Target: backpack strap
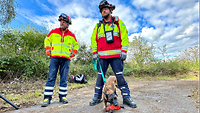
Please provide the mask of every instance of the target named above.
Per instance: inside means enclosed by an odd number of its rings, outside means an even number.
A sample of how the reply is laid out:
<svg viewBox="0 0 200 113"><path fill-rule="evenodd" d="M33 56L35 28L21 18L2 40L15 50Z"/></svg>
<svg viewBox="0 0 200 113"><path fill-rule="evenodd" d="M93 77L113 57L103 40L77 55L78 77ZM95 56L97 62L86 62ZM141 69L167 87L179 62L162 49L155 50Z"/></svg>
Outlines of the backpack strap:
<svg viewBox="0 0 200 113"><path fill-rule="evenodd" d="M97 41L98 37L97 39L98 36L98 30L101 25L101 23L103 23L101 19L98 24L97 22L97 27L96 38Z"/></svg>
<svg viewBox="0 0 200 113"><path fill-rule="evenodd" d="M101 26L101 22L102 24L103 22L101 19L98 24L97 22L97 29Z"/></svg>
<svg viewBox="0 0 200 113"><path fill-rule="evenodd" d="M117 16L113 16L112 19L114 24L117 24L118 30L119 28L119 36L121 39L121 31L119 27L119 17Z"/></svg>
<svg viewBox="0 0 200 113"><path fill-rule="evenodd" d="M112 21L115 25L116 23L119 30L120 30L119 25L119 17L117 16L113 16L112 19ZM101 25L102 22L103 24L103 20L100 20L98 24L97 22L97 27L96 38L97 40L98 30ZM120 37L121 39L121 31L118 32L120 32L119 35L120 33Z"/></svg>
<svg viewBox="0 0 200 113"><path fill-rule="evenodd" d="M112 17L113 23L118 25L119 23L119 17L118 16L114 16Z"/></svg>

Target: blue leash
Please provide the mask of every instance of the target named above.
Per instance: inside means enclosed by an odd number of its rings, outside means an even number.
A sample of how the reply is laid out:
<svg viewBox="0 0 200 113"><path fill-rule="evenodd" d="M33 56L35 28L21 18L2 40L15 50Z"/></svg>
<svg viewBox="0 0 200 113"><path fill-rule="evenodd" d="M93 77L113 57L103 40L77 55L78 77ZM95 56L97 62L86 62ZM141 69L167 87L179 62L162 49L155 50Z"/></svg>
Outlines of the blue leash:
<svg viewBox="0 0 200 113"><path fill-rule="evenodd" d="M104 84L106 84L105 78L103 72L103 71L100 64L99 58L97 58L97 62L99 62L100 71L101 71ZM94 69L97 70L97 65L94 59L93 59L92 63L94 64Z"/></svg>

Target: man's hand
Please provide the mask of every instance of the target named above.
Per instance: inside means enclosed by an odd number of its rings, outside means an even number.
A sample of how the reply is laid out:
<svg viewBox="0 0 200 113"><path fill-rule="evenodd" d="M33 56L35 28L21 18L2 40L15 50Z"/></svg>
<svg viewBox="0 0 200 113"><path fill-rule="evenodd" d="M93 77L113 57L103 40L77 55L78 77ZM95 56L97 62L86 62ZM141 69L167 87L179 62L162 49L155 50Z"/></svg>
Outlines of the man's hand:
<svg viewBox="0 0 200 113"><path fill-rule="evenodd" d="M46 55L51 56L51 49L48 45L46 48Z"/></svg>
<svg viewBox="0 0 200 113"><path fill-rule="evenodd" d="M94 54L93 57L94 60L98 60L96 59L100 56L98 54Z"/></svg>
<svg viewBox="0 0 200 113"><path fill-rule="evenodd" d="M126 61L127 54L123 52L121 52L120 56L120 60L124 61L125 59Z"/></svg>
<svg viewBox="0 0 200 113"><path fill-rule="evenodd" d="M77 50L73 50L71 53L71 57L70 55L71 58L75 56L77 52Z"/></svg>

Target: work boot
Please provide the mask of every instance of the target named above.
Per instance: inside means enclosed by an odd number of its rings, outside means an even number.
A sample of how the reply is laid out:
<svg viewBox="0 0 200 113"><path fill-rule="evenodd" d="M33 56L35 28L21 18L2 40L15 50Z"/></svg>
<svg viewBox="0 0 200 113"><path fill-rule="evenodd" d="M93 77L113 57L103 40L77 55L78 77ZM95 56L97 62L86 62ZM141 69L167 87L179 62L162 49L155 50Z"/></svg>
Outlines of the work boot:
<svg viewBox="0 0 200 113"><path fill-rule="evenodd" d="M50 103L50 101L47 97L45 100L44 98L43 105L42 103L41 107L47 107Z"/></svg>
<svg viewBox="0 0 200 113"><path fill-rule="evenodd" d="M137 108L136 104L129 98L125 98L124 100L123 98L123 104L128 105L128 106L133 108Z"/></svg>
<svg viewBox="0 0 200 113"><path fill-rule="evenodd" d="M67 104L68 102L66 98L67 97L62 97L59 102L62 102L63 104Z"/></svg>
<svg viewBox="0 0 200 113"><path fill-rule="evenodd" d="M94 97L90 103L89 102L90 106L92 106L96 105L102 102L101 98Z"/></svg>

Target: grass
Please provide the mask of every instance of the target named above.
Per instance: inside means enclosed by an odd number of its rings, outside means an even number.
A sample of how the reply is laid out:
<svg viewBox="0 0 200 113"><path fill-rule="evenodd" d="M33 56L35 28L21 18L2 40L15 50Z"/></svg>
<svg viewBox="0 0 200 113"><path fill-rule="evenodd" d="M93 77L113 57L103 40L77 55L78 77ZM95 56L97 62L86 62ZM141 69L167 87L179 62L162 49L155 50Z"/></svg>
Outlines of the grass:
<svg viewBox="0 0 200 113"><path fill-rule="evenodd" d="M199 80L199 72L197 71L191 71L185 74L178 74L171 76L173 75L163 75L153 76L145 74L141 75L136 75L134 76L135 80Z"/></svg>
<svg viewBox="0 0 200 113"><path fill-rule="evenodd" d="M2 87L0 87L0 90L1 94L5 94L1 96L3 96L11 102L21 108L24 108L36 105L41 104L43 100L44 87L45 87L46 80L40 80L36 82L24 81L26 82L15 82L11 84L9 83L4 83ZM87 87L87 86L95 84L96 81L95 78L90 78L87 84L69 83L68 84L68 90L73 90L78 88ZM14 110L14 108L2 99L0 99L0 113L1 111L3 112L11 110ZM57 98L59 94L58 95L59 89L59 77L57 77L57 78L53 93L52 98Z"/></svg>

